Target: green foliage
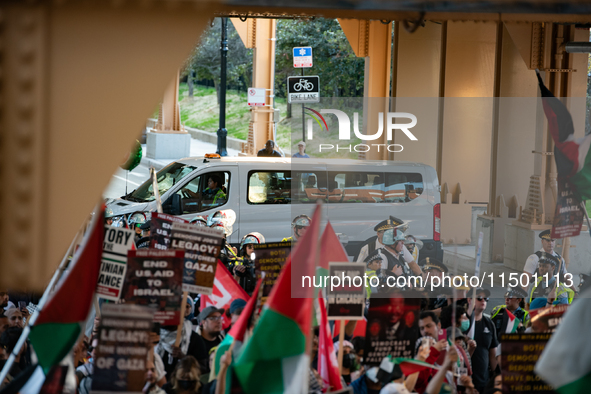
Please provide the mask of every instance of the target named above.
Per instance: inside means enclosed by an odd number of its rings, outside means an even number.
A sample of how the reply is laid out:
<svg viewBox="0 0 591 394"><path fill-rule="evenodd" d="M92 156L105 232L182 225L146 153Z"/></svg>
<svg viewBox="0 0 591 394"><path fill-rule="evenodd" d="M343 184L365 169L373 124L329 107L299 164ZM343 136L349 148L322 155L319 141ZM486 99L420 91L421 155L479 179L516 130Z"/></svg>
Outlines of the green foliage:
<svg viewBox="0 0 591 394"><path fill-rule="evenodd" d="M287 19L278 20L277 27L275 87L277 97L286 97L287 77L300 75L301 71L293 67L293 47L311 46L313 51L313 67L304 70L306 75L317 75L321 78L321 97L362 97L364 81L364 59L356 57L345 35L336 19L328 19L318 18L313 20Z"/></svg>
<svg viewBox="0 0 591 394"><path fill-rule="evenodd" d="M219 124L219 106L216 100L216 92L214 88L195 85L194 98L188 98L187 83L180 83L179 90L181 92L179 98L181 117L181 122L186 126L212 133L218 132ZM246 93L241 91L232 90L228 90L226 101L226 128L230 137L246 140L248 135L249 123L251 117L247 103ZM284 149L288 149L291 143L290 138L290 127L278 128L277 139L280 146ZM280 109L284 117L286 113L286 99L278 99L275 106Z"/></svg>
<svg viewBox="0 0 591 394"><path fill-rule="evenodd" d="M203 80L212 81L217 88L220 78L220 73L221 55L220 51L221 41L221 18L215 18L213 23L202 35L199 46L194 50L187 62L183 71L182 76L188 75L190 69L194 69L195 82ZM250 87L252 71L252 49L246 49L232 23L229 20L227 25L228 37L227 74L227 85L228 89L237 89L245 91Z"/></svg>

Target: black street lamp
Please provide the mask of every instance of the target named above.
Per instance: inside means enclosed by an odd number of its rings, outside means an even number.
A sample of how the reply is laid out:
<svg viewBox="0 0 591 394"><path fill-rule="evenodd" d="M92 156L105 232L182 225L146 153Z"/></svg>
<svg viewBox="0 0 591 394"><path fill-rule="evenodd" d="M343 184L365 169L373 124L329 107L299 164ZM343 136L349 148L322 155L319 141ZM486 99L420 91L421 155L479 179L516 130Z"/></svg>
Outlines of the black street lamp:
<svg viewBox="0 0 591 394"><path fill-rule="evenodd" d="M221 156L227 156L228 154L226 149L227 141L227 131L225 127L226 94L226 82L227 60L228 45L227 34L227 27L228 17L222 17L221 20L222 27L221 48L221 71L219 99L220 101L219 128L217 132L218 139L217 144L217 153Z"/></svg>

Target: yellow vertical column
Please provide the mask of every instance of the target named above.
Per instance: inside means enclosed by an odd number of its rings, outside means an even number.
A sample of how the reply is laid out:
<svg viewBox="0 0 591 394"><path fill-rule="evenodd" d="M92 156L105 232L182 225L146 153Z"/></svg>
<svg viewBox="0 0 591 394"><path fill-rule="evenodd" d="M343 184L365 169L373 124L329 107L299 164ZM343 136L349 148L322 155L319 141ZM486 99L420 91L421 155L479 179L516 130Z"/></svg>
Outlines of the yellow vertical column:
<svg viewBox="0 0 591 394"><path fill-rule="evenodd" d="M492 22L447 22L445 80L441 154L442 158L440 180L446 195L450 193L452 200L442 204L441 234L445 242L463 244L471 242L471 230L472 204L486 204L489 198L491 153L491 141L493 122L493 104L497 25Z"/></svg>
<svg viewBox="0 0 591 394"><path fill-rule="evenodd" d="M442 23L427 21L424 27L419 28L411 34L399 25L395 30L397 61L393 68L396 73L396 83L391 94L395 99L395 111L409 112L415 115L418 120L417 124L412 130L413 134L417 137L418 141L410 141L405 135L394 135L394 142L403 146L403 151L392 155L393 159L423 163L437 168L437 157L439 94L440 81L442 77L441 65Z"/></svg>
<svg viewBox="0 0 591 394"><path fill-rule="evenodd" d="M364 119L363 134L375 134L379 127L379 114L383 113L384 117L389 111L391 60L392 28L392 23L384 23L380 21L374 21L343 19L338 20L357 57L366 57L364 85ZM384 160L388 158L388 151L383 147L372 146L368 153L360 152L360 158L376 160ZM384 118L384 130L380 139L371 141L371 144L388 144L386 130L386 121Z"/></svg>
<svg viewBox="0 0 591 394"><path fill-rule="evenodd" d="M252 87L267 89L268 100L265 107L251 107L251 119L248 140L243 153L252 155L265 146L265 142L269 139L274 139L274 113L273 108L275 57L275 45L276 19L260 19L250 18L243 21L238 18L230 18L244 44L248 48L253 48L253 70Z"/></svg>

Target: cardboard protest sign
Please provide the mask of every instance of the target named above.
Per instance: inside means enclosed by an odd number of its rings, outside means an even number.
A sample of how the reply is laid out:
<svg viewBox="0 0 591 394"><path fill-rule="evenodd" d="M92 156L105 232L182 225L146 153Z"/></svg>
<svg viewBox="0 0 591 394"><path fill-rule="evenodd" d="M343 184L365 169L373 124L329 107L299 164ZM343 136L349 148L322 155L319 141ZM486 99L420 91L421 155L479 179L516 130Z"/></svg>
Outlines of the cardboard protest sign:
<svg viewBox="0 0 591 394"><path fill-rule="evenodd" d="M122 304L105 304L102 309L102 316L98 336L99 341L96 350L94 366L94 373L92 377L92 393L141 393L145 382L146 363L150 345L148 341L153 318L153 310L138 305Z"/></svg>
<svg viewBox="0 0 591 394"><path fill-rule="evenodd" d="M103 251L99 276L97 283L96 293L98 297L109 300L116 301L120 298L127 267L127 252L132 248L135 238L135 234L133 230L109 226L105 226L103 246Z"/></svg>
<svg viewBox="0 0 591 394"><path fill-rule="evenodd" d="M551 237L555 239L561 238L574 237L579 235L584 221L584 213L581 205L581 201L577 194L573 191L572 187L568 181L559 177L558 180L558 192Z"/></svg>
<svg viewBox="0 0 591 394"><path fill-rule="evenodd" d="M365 363L377 367L385 356L390 355L394 357L414 357L415 344L418 338L418 317L420 309L420 301L419 294L412 295L412 291L405 291L403 297L401 292L393 293L391 298L371 298L369 307L364 358Z"/></svg>
<svg viewBox="0 0 591 394"><path fill-rule="evenodd" d="M540 308L530 311L529 315L533 332L537 333L548 332L553 332L561 322L564 313L570 305L568 304L563 304L559 305L556 305L549 307Z"/></svg>
<svg viewBox="0 0 591 394"><path fill-rule="evenodd" d="M551 386L547 385L534 371L535 365L552 334L548 333L538 333L536 334L503 334L501 338L502 345L501 362L501 369L504 394L513 393L537 393L544 394L555 393Z"/></svg>
<svg viewBox="0 0 591 394"><path fill-rule="evenodd" d="M366 290L363 276L365 273L365 264L361 263L355 263L329 262L329 275L331 279L331 284L327 286L327 301L328 305L327 312L329 320L347 319L348 320L360 320L364 318L365 298Z"/></svg>
<svg viewBox="0 0 591 394"><path fill-rule="evenodd" d="M185 250L182 289L183 291L202 294L211 295L213 291L214 282L217 263L217 259L221 251L223 238L223 231L218 228L199 227L195 225L180 223L173 223L172 227L171 246L172 249L181 249Z"/></svg>
<svg viewBox="0 0 591 394"><path fill-rule="evenodd" d="M180 311L182 296L182 278L184 258L184 250L172 250L162 251L151 249L142 249L128 251L128 268L122 293L122 297L126 302L155 308L154 321L166 325L177 325L180 320Z"/></svg>
<svg viewBox="0 0 591 394"><path fill-rule="evenodd" d="M179 217L161 213L151 213L150 232L150 248L162 250L166 250L170 248L171 239L170 239L173 223L188 223L187 221Z"/></svg>
<svg viewBox="0 0 591 394"><path fill-rule="evenodd" d="M262 292L261 303L264 304L284 265L287 258L291 251L291 242L281 242L277 243L254 244L254 255L255 271L258 279L260 279L263 272L265 272L265 277L262 284Z"/></svg>

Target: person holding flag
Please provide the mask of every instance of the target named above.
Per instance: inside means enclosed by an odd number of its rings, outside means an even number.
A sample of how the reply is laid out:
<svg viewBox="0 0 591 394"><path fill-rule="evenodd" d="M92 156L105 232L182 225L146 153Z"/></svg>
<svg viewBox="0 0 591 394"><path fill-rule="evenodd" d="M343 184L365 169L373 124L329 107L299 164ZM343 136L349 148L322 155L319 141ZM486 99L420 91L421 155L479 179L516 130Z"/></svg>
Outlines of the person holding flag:
<svg viewBox="0 0 591 394"><path fill-rule="evenodd" d="M509 286L505 294L505 304L494 307L491 313L491 319L494 323L497 331L497 338L500 343L501 334L506 333L514 333L518 331L524 331L529 322L529 312L521 308L525 308L525 304L524 300L527 298L527 294L520 286Z"/></svg>

